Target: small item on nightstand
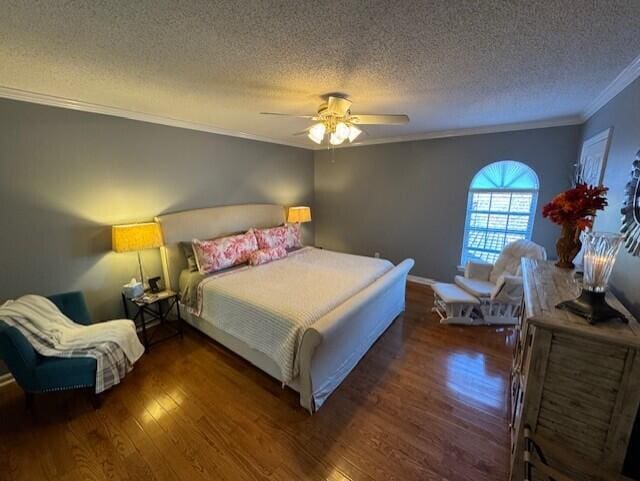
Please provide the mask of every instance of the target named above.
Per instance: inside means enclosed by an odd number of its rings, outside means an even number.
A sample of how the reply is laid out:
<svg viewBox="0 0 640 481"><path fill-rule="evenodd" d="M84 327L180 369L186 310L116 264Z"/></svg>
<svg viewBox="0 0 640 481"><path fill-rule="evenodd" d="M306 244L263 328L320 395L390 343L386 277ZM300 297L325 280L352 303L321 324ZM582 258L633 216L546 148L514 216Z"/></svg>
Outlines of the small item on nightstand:
<svg viewBox="0 0 640 481"><path fill-rule="evenodd" d="M172 291L166 290L164 291L160 291L156 293L146 293L142 296L131 300L139 304L147 304L154 303L160 300L177 297L177 294Z"/></svg>
<svg viewBox="0 0 640 481"><path fill-rule="evenodd" d="M123 286L123 294L126 298L131 299L136 298L144 294L144 288L142 283L137 281L135 278L132 278L130 282Z"/></svg>
<svg viewBox="0 0 640 481"><path fill-rule="evenodd" d="M162 277L158 276L157 277L149 278L148 281L150 287L150 291L153 293L157 293L161 291L161 287L159 285L160 281L161 283L161 278Z"/></svg>

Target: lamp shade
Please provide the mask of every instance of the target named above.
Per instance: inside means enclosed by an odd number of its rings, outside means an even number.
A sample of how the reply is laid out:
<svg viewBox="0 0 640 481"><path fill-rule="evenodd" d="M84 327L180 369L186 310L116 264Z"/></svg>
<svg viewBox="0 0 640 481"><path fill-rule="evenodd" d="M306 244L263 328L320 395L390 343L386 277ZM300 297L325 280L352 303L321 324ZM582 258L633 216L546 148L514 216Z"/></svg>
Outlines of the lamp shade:
<svg viewBox="0 0 640 481"><path fill-rule="evenodd" d="M158 225L153 222L148 223L143 223L112 226L112 249L117 252L122 252L137 251L147 249L160 247L162 244L162 237Z"/></svg>
<svg viewBox="0 0 640 481"><path fill-rule="evenodd" d="M309 129L308 136L311 140L318 144L321 144L325 135L326 127L323 123L317 123Z"/></svg>
<svg viewBox="0 0 640 481"><path fill-rule="evenodd" d="M294 207L290 207L288 210L287 222L292 223L302 223L311 221L311 215L310 208L306 206L298 206Z"/></svg>
<svg viewBox="0 0 640 481"><path fill-rule="evenodd" d="M591 232L585 234L584 244L585 246L584 261L584 272L583 283L585 288L590 291L599 292L604 292L611 274L616 258L618 252L623 240L622 235L615 233Z"/></svg>

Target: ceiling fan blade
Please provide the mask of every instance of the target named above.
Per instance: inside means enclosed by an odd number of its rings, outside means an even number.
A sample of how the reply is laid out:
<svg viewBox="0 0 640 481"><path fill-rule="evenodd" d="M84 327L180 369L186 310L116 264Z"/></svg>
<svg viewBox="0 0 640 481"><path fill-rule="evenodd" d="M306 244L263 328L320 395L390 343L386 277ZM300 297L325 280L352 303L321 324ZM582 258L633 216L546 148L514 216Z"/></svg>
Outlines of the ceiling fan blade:
<svg viewBox="0 0 640 481"><path fill-rule="evenodd" d="M314 116L295 115L291 114L284 113L270 112L260 112L261 115L265 115L280 116L296 118L313 119L316 117Z"/></svg>
<svg viewBox="0 0 640 481"><path fill-rule="evenodd" d="M327 103L327 111L332 114L339 116L345 116L352 104L350 100L340 97L329 96Z"/></svg>
<svg viewBox="0 0 640 481"><path fill-rule="evenodd" d="M405 124L409 122L409 116L402 114L373 114L369 115L351 115L350 121L355 124L370 125L381 124L394 125L398 125Z"/></svg>
<svg viewBox="0 0 640 481"><path fill-rule="evenodd" d="M299 132L297 132L292 134L293 136L297 136L308 135L309 131L311 127Z"/></svg>

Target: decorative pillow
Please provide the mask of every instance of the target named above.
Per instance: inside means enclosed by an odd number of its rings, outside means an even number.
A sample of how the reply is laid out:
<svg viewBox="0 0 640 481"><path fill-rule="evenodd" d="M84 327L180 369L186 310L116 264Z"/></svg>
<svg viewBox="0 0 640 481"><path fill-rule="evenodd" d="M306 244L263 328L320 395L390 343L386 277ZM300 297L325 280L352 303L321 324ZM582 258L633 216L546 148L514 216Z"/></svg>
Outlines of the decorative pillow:
<svg viewBox="0 0 640 481"><path fill-rule="evenodd" d="M287 224L286 226L288 229L286 245L287 249L298 248L302 247L302 238L301 227L299 223L294 223L292 224Z"/></svg>
<svg viewBox="0 0 640 481"><path fill-rule="evenodd" d="M249 258L249 264L254 266L267 263L272 261L286 257L288 253L284 246L281 245L279 246L267 249L263 249L252 252Z"/></svg>
<svg viewBox="0 0 640 481"><path fill-rule="evenodd" d="M254 231L258 244L259 249L268 249L280 246L283 246L287 249L291 249L297 247L301 247L301 234L299 224L285 224L287 225L263 229L254 229Z"/></svg>
<svg viewBox="0 0 640 481"><path fill-rule="evenodd" d="M258 244L258 248L262 250L281 246L285 246L287 235L287 226L279 226L277 227L262 229L253 229Z"/></svg>
<svg viewBox="0 0 640 481"><path fill-rule="evenodd" d="M258 246L256 238L252 230L243 234L225 237L212 240L203 240L193 239L192 243L198 267L199 272L203 274L214 272L229 267L247 262L251 253L257 250Z"/></svg>

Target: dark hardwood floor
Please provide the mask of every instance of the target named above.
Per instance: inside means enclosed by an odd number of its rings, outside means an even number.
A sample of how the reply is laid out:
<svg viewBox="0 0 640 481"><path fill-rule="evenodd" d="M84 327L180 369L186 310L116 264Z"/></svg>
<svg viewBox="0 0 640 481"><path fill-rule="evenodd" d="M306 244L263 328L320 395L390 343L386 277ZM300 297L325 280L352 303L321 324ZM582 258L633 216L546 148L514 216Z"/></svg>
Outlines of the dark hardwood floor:
<svg viewBox="0 0 640 481"><path fill-rule="evenodd" d="M104 396L103 407L95 411L83 395L66 393L36 397L35 415L25 411L23 394L15 384L0 388L0 479L15 480L251 480L445 480L502 481L508 477L508 377L513 333L503 328L442 326L431 312L432 294L428 287L409 284L406 312L392 325L316 415L311 416L298 405L298 396L238 357L190 328L184 340L174 339L152 349L121 384Z"/></svg>

